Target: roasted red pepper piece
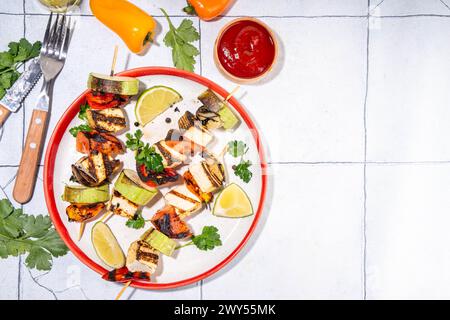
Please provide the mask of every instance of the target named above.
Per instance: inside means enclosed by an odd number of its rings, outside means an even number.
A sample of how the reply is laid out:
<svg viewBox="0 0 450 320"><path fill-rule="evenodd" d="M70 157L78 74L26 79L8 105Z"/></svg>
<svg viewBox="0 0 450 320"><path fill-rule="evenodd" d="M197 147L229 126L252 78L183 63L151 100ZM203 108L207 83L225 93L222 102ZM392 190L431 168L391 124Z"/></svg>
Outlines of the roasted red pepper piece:
<svg viewBox="0 0 450 320"><path fill-rule="evenodd" d="M169 205L160 210L156 212L151 221L157 230L163 233L170 238L179 239L183 239L192 236L192 233L188 226L184 221L180 219L174 207Z"/></svg>
<svg viewBox="0 0 450 320"><path fill-rule="evenodd" d="M160 186L170 182L174 182L179 179L179 175L176 171L171 168L164 168L164 171L160 173L156 173L148 170L144 164L141 165L137 164L137 171L140 178L144 183L152 187Z"/></svg>
<svg viewBox="0 0 450 320"><path fill-rule="evenodd" d="M150 273L144 272L133 272L129 271L127 267L123 267L121 268L112 270L106 273L102 276L102 279L109 281L116 282L122 282L120 283L127 282L132 280L147 281L151 281L151 277Z"/></svg>
<svg viewBox="0 0 450 320"><path fill-rule="evenodd" d="M123 105L127 104L130 98L129 96L113 94L111 93L105 93L93 91L92 90L86 94L86 98L87 102L92 109L104 109L123 106Z"/></svg>

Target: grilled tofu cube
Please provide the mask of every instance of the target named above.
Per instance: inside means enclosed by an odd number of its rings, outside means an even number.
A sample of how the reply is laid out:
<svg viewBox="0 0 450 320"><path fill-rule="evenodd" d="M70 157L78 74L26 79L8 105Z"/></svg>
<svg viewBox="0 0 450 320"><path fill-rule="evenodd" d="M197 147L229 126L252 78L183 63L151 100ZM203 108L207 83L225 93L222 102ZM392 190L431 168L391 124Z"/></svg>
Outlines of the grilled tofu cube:
<svg viewBox="0 0 450 320"><path fill-rule="evenodd" d="M167 167L172 168L177 166L185 162L187 158L185 155L179 152L170 146L169 145L167 141L159 141L154 145L155 147L156 152L160 154L161 155L163 159L163 163L164 167Z"/></svg>
<svg viewBox="0 0 450 320"><path fill-rule="evenodd" d="M121 195L118 191L114 190L107 209L117 215L130 219L134 219L136 215L139 208L139 205L132 202L127 199Z"/></svg>
<svg viewBox="0 0 450 320"><path fill-rule="evenodd" d="M126 117L124 111L120 108L109 108L107 109L96 110L94 109L87 109L86 113L89 126L100 131L114 133L116 133L126 128Z"/></svg>
<svg viewBox="0 0 450 320"><path fill-rule="evenodd" d="M155 273L158 264L159 258L159 252L155 249L150 246L146 241L139 240L132 243L129 248L127 254L126 262L126 266L130 272L147 272L151 274Z"/></svg>
<svg viewBox="0 0 450 320"><path fill-rule="evenodd" d="M165 198L167 204L172 206L176 208L179 213L183 213L185 217L193 213L201 208L201 199L197 195L193 193L183 184L183 185L178 186L167 193L164 198Z"/></svg>
<svg viewBox="0 0 450 320"><path fill-rule="evenodd" d="M202 161L202 162L189 165L189 171L197 184L201 191L207 193L215 191L222 186L223 179L221 182L211 171L206 161Z"/></svg>
<svg viewBox="0 0 450 320"><path fill-rule="evenodd" d="M206 147L213 139L213 135L206 129L202 127L194 126L193 126L184 132L183 137L189 140L202 147Z"/></svg>

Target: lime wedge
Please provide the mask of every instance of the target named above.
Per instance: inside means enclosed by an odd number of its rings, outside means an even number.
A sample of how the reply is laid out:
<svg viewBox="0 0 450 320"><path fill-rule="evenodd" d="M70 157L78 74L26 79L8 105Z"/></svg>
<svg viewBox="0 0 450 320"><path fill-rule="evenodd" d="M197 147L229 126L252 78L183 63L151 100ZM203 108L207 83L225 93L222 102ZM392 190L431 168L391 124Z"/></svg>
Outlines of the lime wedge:
<svg viewBox="0 0 450 320"><path fill-rule="evenodd" d="M125 256L117 240L109 227L103 222L99 221L93 226L91 233L91 240L95 250L98 256L104 263L113 268L122 268L125 264Z"/></svg>
<svg viewBox="0 0 450 320"><path fill-rule="evenodd" d="M171 88L164 86L155 86L146 90L140 95L136 104L135 111L136 118L140 125L144 126L170 107L174 104L182 100L182 96L178 92Z"/></svg>
<svg viewBox="0 0 450 320"><path fill-rule="evenodd" d="M253 209L250 200L245 192L241 187L234 183L232 183L225 188L218 196L214 204L212 213L217 216L223 217L236 218L240 218L249 216L253 214Z"/></svg>

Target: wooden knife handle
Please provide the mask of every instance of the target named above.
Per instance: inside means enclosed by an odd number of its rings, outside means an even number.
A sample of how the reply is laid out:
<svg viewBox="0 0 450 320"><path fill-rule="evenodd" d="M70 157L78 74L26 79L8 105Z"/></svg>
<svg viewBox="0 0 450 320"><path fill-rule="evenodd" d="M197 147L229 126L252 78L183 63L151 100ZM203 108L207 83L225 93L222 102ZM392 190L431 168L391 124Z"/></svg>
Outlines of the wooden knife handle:
<svg viewBox="0 0 450 320"><path fill-rule="evenodd" d="M36 181L39 164L45 139L45 135L47 127L48 112L34 109L33 112L26 139L14 188L13 192L13 196L16 201L23 204L27 202L31 199L34 189Z"/></svg>
<svg viewBox="0 0 450 320"><path fill-rule="evenodd" d="M0 104L0 127L2 127L4 123L10 114L11 113L9 109Z"/></svg>

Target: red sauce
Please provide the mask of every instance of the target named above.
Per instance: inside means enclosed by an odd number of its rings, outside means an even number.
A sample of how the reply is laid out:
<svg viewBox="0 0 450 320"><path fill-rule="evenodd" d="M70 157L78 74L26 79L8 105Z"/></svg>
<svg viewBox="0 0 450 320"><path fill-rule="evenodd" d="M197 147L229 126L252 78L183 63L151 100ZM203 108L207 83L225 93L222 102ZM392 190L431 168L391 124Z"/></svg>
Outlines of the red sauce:
<svg viewBox="0 0 450 320"><path fill-rule="evenodd" d="M231 74L240 78L254 78L264 73L272 64L275 57L275 47L274 40L269 32L265 27L258 23L250 20L240 20L233 24L225 30L221 37L217 46L217 50L218 58L222 66Z"/></svg>

